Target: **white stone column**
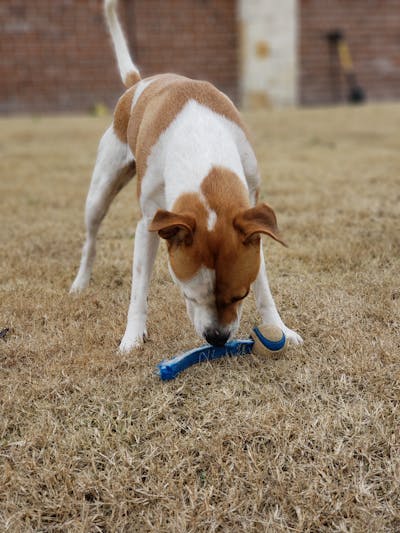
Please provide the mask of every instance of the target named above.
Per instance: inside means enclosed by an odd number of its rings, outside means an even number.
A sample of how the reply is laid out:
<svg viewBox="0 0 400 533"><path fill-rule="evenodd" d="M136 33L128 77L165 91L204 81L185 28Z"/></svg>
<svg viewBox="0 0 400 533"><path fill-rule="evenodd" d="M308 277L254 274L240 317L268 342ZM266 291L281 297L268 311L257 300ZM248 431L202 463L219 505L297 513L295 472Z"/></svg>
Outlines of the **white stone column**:
<svg viewBox="0 0 400 533"><path fill-rule="evenodd" d="M295 105L297 101L298 84L297 79L297 49L298 25L297 14L298 4L297 0L238 0L239 29L240 33L240 84L242 105L246 108L257 108L271 106L278 106Z"/></svg>

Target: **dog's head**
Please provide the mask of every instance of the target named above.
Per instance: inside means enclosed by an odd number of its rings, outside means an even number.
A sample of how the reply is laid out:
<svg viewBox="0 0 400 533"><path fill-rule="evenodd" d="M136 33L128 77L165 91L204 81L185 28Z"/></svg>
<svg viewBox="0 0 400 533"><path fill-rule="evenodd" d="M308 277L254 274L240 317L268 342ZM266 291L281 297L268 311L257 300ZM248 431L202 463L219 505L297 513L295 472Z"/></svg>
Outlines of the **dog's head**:
<svg viewBox="0 0 400 533"><path fill-rule="evenodd" d="M203 182L200 193L187 193L179 197L175 203L172 211L158 210L151 224L150 231L157 231L160 237L167 241L171 276L181 289L185 299L188 314L198 334L214 345L222 345L233 337L238 329L243 302L257 276L260 266L260 234L266 234L280 242L274 210L266 204L260 204L250 209L247 191L237 176L227 170L216 173L215 169Z"/></svg>

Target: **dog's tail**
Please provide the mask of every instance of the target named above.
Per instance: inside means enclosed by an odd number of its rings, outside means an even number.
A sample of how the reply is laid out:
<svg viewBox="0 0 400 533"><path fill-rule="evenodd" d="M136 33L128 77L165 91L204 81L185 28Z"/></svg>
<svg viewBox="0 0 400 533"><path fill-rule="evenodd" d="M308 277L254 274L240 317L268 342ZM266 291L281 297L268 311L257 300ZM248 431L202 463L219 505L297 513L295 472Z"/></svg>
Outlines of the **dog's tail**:
<svg viewBox="0 0 400 533"><path fill-rule="evenodd" d="M118 66L123 83L128 88L132 86L141 79L140 73L131 58L126 40L117 15L117 6L118 0L104 0L104 7L106 19L113 43L116 55Z"/></svg>

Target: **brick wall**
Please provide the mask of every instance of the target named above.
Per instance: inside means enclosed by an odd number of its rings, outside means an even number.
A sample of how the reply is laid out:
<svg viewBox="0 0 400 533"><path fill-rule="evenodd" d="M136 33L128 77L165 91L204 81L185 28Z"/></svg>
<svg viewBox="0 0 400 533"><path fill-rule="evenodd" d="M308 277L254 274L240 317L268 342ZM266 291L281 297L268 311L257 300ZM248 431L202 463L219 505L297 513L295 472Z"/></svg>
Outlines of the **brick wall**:
<svg viewBox="0 0 400 533"><path fill-rule="evenodd" d="M209 80L235 100L238 96L238 39L236 7L236 0L125 0L131 48L144 76L160 72L175 72L199 79Z"/></svg>
<svg viewBox="0 0 400 533"><path fill-rule="evenodd" d="M114 71L114 60L103 23L99 0L37 0L33 1L21 0L0 3L1 30L0 38L0 112L33 112L88 109L95 102L102 100L110 103L121 88L121 84Z"/></svg>
<svg viewBox="0 0 400 533"><path fill-rule="evenodd" d="M299 51L299 82L300 102L304 104L329 103L345 100L347 91L344 81L338 74L338 61L334 54L330 53L329 45L325 39L326 32L337 29L344 30L349 44L360 85L365 89L369 100L389 100L400 99L400 0L300 0L299 27L300 32Z"/></svg>
<svg viewBox="0 0 400 533"><path fill-rule="evenodd" d="M12 2L0 2L0 112L27 112L76 111L88 110L99 101L112 107L123 89L117 70L111 44L103 21L102 0L12 0ZM237 43L235 0L121 0L121 15L136 61L144 75L165 71L174 71L197 78L208 79L236 99L238 82Z"/></svg>
<svg viewBox="0 0 400 533"><path fill-rule="evenodd" d="M0 0L0 113L17 112L79 111L91 109L97 101L113 106L123 89L118 73L110 41L104 25L101 0ZM298 83L299 101L304 104L327 103L345 100L347 89L339 73L337 57L331 53L324 35L330 30L341 29L346 33L360 83L365 89L370 100L400 99L400 0L297 0L299 41L298 58ZM121 0L121 15L134 57L144 76L158 72L172 71L211 81L238 102L239 80L238 66L239 46L237 0Z"/></svg>

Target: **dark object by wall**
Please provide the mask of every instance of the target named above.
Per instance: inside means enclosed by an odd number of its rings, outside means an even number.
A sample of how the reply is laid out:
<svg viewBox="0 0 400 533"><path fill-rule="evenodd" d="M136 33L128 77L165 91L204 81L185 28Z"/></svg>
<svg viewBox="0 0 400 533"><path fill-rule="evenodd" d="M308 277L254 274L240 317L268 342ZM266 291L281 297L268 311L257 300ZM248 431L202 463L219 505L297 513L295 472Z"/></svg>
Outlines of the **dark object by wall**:
<svg viewBox="0 0 400 533"><path fill-rule="evenodd" d="M299 84L300 104L324 104L347 101L348 87L339 66L337 54L333 53L326 36L328 32L340 27L344 31L351 53L358 82L365 90L370 101L396 100L400 98L400 8L398 0L300 0L299 22L300 26L299 57Z"/></svg>

